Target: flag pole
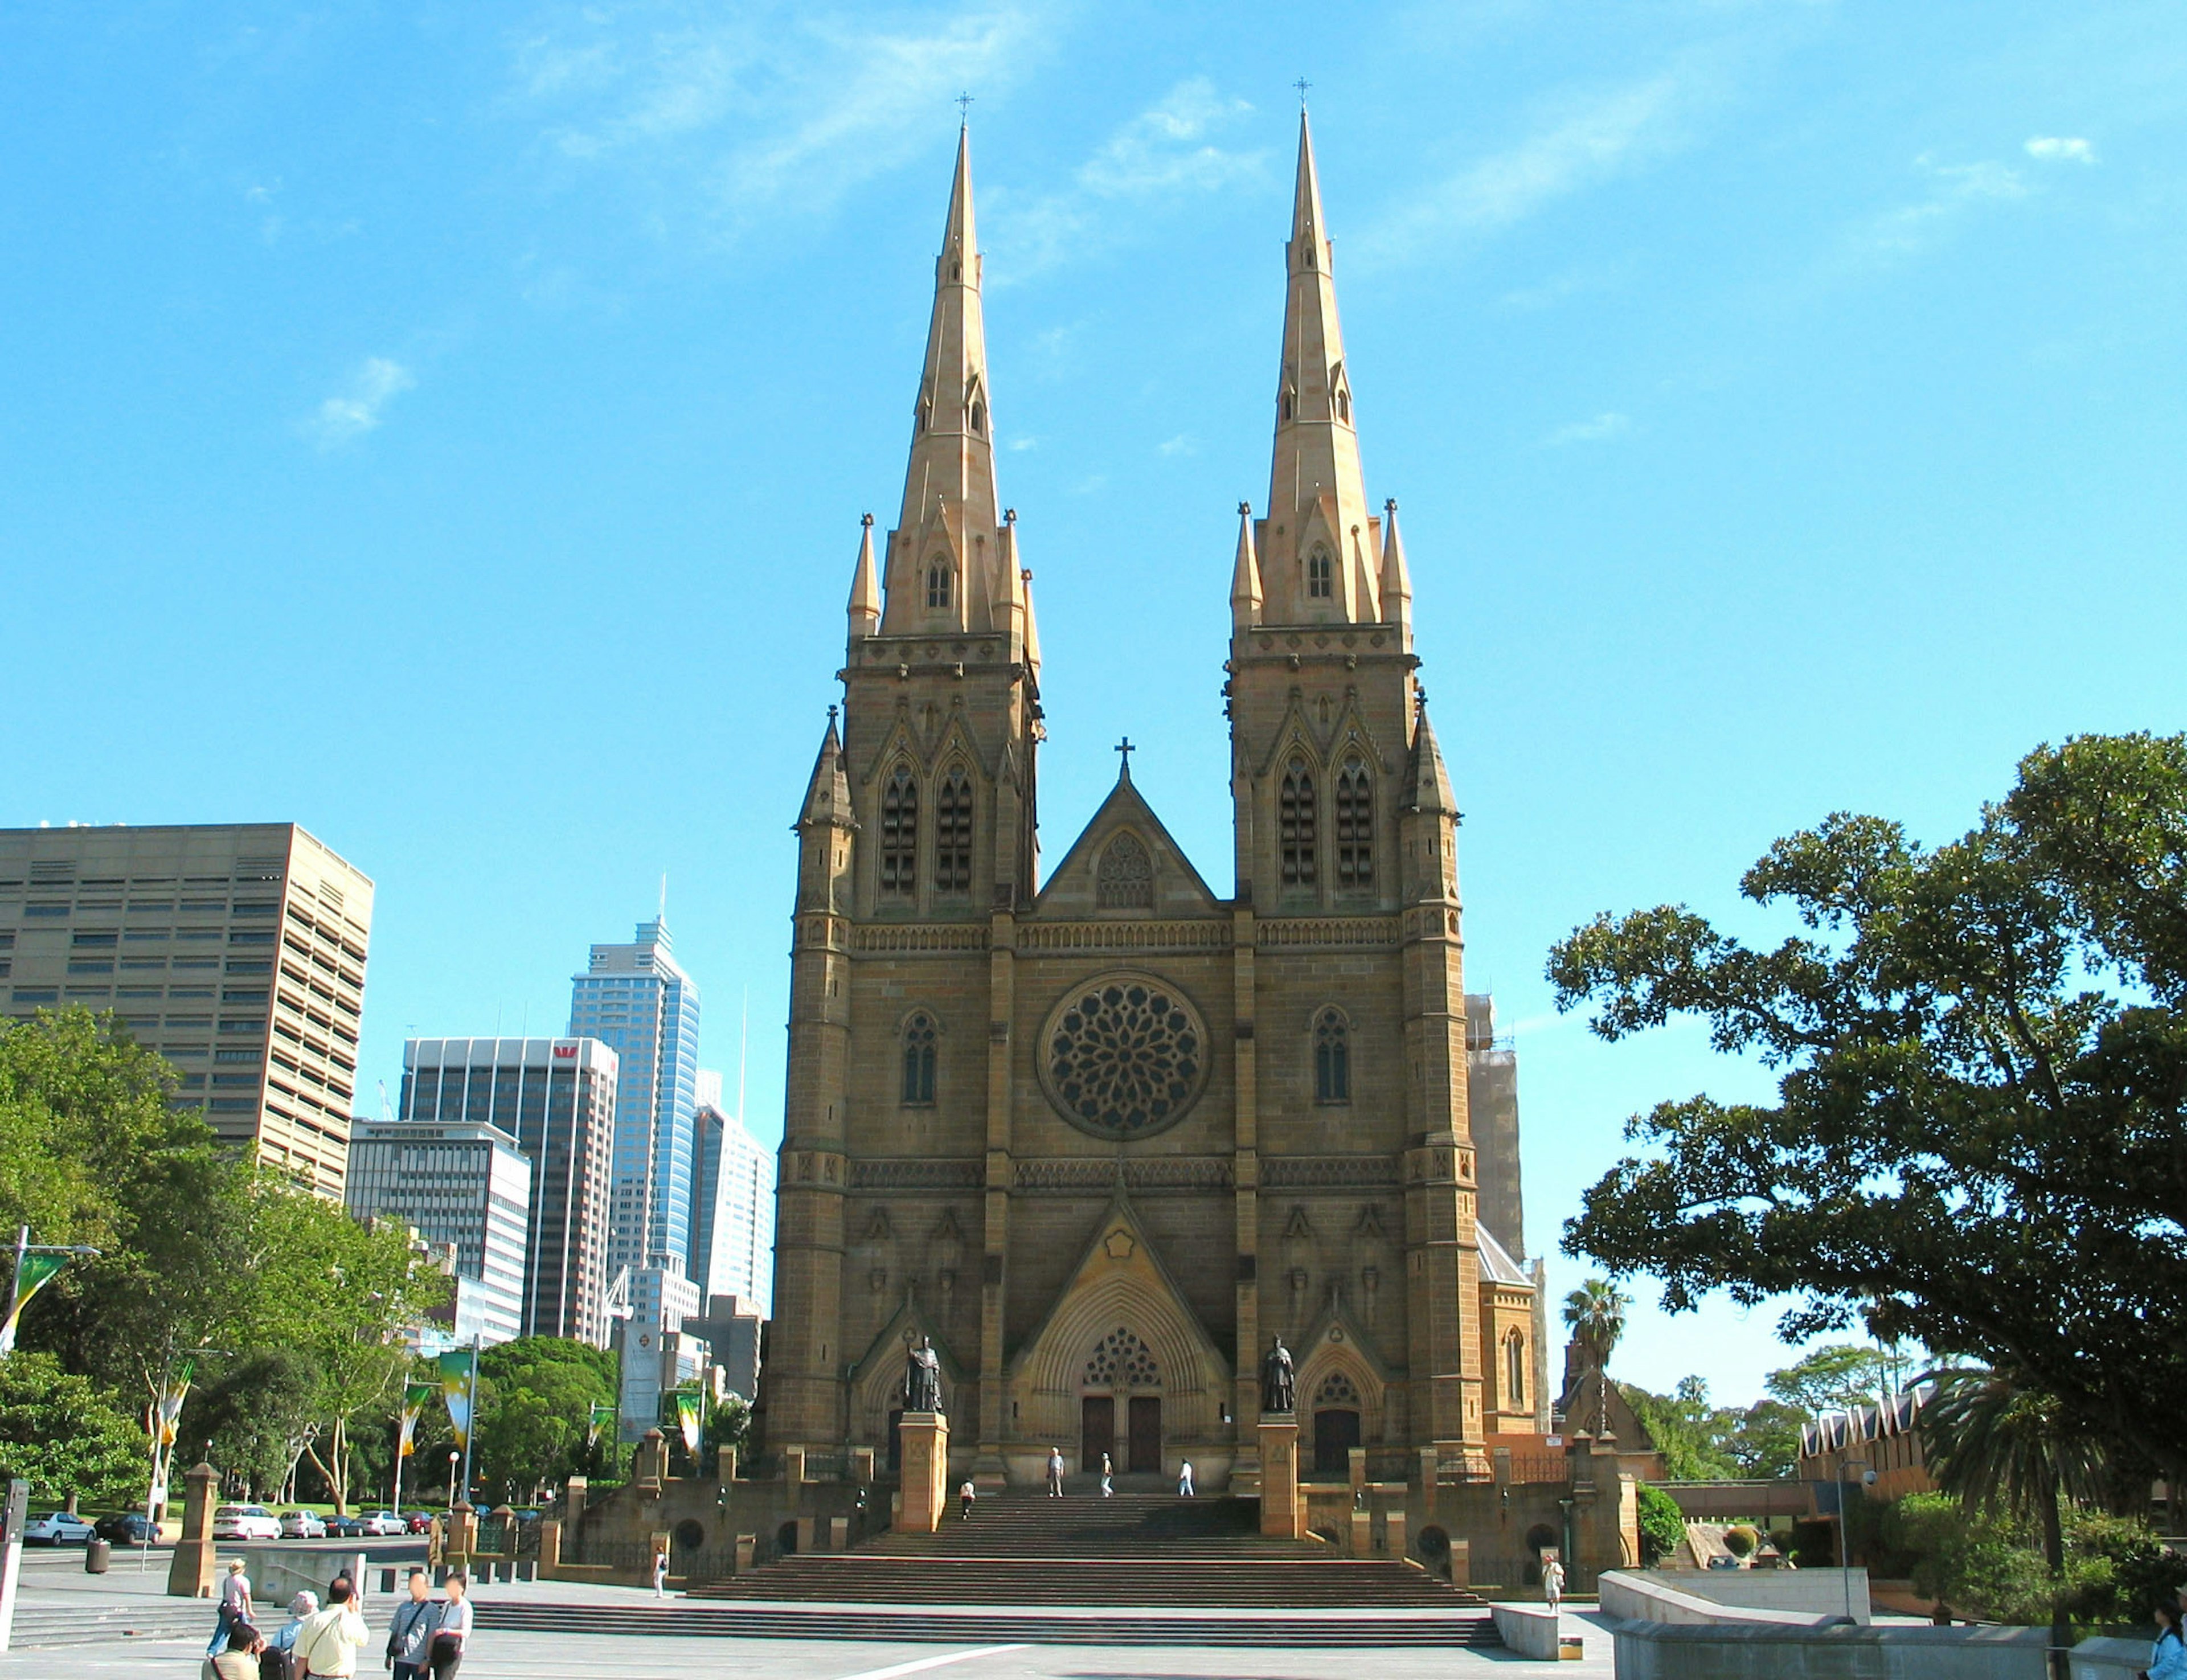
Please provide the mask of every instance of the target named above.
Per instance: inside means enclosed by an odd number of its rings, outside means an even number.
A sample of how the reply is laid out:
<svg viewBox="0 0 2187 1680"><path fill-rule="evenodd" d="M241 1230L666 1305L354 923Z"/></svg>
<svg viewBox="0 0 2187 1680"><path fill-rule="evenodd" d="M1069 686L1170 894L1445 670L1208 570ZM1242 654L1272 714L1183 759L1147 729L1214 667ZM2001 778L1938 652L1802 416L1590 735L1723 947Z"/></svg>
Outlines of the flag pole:
<svg viewBox="0 0 2187 1680"><path fill-rule="evenodd" d="M469 1413L464 1436L461 1503L469 1503L474 1449L479 1424L478 1389L481 1333L475 1330L472 1351L473 1357L469 1373Z"/></svg>

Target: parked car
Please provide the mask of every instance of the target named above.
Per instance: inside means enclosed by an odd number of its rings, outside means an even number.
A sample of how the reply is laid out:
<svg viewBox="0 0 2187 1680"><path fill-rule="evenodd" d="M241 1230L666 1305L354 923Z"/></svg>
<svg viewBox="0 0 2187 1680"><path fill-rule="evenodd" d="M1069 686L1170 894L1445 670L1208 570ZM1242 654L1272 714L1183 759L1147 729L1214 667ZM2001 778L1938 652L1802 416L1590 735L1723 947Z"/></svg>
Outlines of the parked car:
<svg viewBox="0 0 2187 1680"><path fill-rule="evenodd" d="M407 1532L414 1535L430 1535L434 1520L430 1514L421 1510L411 1514L406 1520Z"/></svg>
<svg viewBox="0 0 2187 1680"><path fill-rule="evenodd" d="M93 1525L96 1537L125 1547L149 1547L160 1538L158 1528L141 1512L129 1511L112 1514L98 1520Z"/></svg>
<svg viewBox="0 0 2187 1680"><path fill-rule="evenodd" d="M282 1537L281 1525L269 1511L259 1505L232 1504L216 1508L211 1533L214 1540L277 1540Z"/></svg>
<svg viewBox="0 0 2187 1680"><path fill-rule="evenodd" d="M295 1509L281 1513L278 1519L282 1537L315 1540L327 1537L328 1531L325 1522L314 1513L306 1510Z"/></svg>
<svg viewBox="0 0 2187 1680"><path fill-rule="evenodd" d="M323 1520L327 1537L353 1538L363 1537L368 1531L361 1518L354 1514L330 1516Z"/></svg>
<svg viewBox="0 0 2187 1680"><path fill-rule="evenodd" d="M87 1543L95 1535L94 1525L87 1520L65 1511L56 1511L32 1520L24 1528L22 1537L25 1544L53 1545Z"/></svg>
<svg viewBox="0 0 2187 1680"><path fill-rule="evenodd" d="M382 1510L366 1514L362 1520L363 1531L366 1535L376 1537L401 1536L406 1531L404 1521L392 1511Z"/></svg>

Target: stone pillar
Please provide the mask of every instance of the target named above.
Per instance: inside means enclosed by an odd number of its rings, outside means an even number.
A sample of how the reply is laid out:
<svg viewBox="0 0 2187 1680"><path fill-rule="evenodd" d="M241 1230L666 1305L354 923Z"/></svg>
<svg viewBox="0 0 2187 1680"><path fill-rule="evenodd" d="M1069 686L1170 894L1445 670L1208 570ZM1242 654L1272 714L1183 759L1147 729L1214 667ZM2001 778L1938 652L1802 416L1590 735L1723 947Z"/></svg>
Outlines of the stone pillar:
<svg viewBox="0 0 2187 1680"><path fill-rule="evenodd" d="M647 1431L638 1444L634 1458L632 1480L642 1497L661 1497L666 1476L666 1441L662 1432L657 1428Z"/></svg>
<svg viewBox="0 0 2187 1680"><path fill-rule="evenodd" d="M784 1477L785 1483L793 1489L801 1486L805 1482L806 1450L802 1445L785 1447L783 1452Z"/></svg>
<svg viewBox="0 0 2187 1680"><path fill-rule="evenodd" d="M1364 1490L1366 1483L1366 1452L1364 1447L1354 1447L1347 1449L1347 1474L1348 1484L1356 1498Z"/></svg>
<svg viewBox="0 0 2187 1680"><path fill-rule="evenodd" d="M1452 1586L1461 1588L1469 1587L1470 1580L1470 1539L1458 1538L1451 1542L1450 1561Z"/></svg>
<svg viewBox="0 0 2187 1680"><path fill-rule="evenodd" d="M947 1501L948 1422L940 1413L905 1412L900 1422L902 1507L899 1525L904 1531L931 1533L939 1528Z"/></svg>
<svg viewBox="0 0 2187 1680"><path fill-rule="evenodd" d="M560 1520L549 1519L542 1520L539 1545L538 1563L541 1577L551 1579L554 1572L559 1567L563 1524Z"/></svg>
<svg viewBox="0 0 2187 1680"><path fill-rule="evenodd" d="M209 1464L201 1463L185 1473L186 1494L181 1537L176 1543L170 1566L167 1591L170 1596L204 1598L211 1596L216 1584L216 1548L211 1537L216 1473Z"/></svg>
<svg viewBox="0 0 2187 1680"><path fill-rule="evenodd" d="M469 1502L459 1502L452 1510L441 1559L449 1569L469 1571L477 1551L478 1525L476 1510Z"/></svg>
<svg viewBox="0 0 2187 1680"><path fill-rule="evenodd" d="M862 1488L870 1486L874 1480L876 1467L876 1450L869 1446L852 1448L850 1458L852 1477L854 1485Z"/></svg>
<svg viewBox="0 0 2187 1680"><path fill-rule="evenodd" d="M717 1449L717 1480L724 1484L732 1482L736 1479L739 1465L739 1452L735 1445L723 1445Z"/></svg>
<svg viewBox="0 0 2187 1680"><path fill-rule="evenodd" d="M1299 1493L1297 1452L1298 1424L1295 1414L1262 1413L1258 1428L1261 1483L1261 1531L1264 1535L1297 1540L1304 1531L1304 1507Z"/></svg>
<svg viewBox="0 0 2187 1680"><path fill-rule="evenodd" d="M1386 1510L1384 1514L1385 1550L1391 1560L1401 1560L1406 1557L1408 1549L1408 1527L1405 1510L1400 1508Z"/></svg>
<svg viewBox="0 0 2187 1680"><path fill-rule="evenodd" d="M1436 1512L1439 1480L1439 1463L1436 1449L1431 1446L1417 1448L1419 1478L1423 1510L1428 1521L1433 1520Z"/></svg>
<svg viewBox="0 0 2187 1680"><path fill-rule="evenodd" d="M756 1548L756 1537L754 1533L737 1534L734 1542L734 1571L739 1575L749 1572L754 1566Z"/></svg>
<svg viewBox="0 0 2187 1680"><path fill-rule="evenodd" d="M1371 1514L1363 1505L1356 1505L1350 1514L1348 1528L1348 1554L1356 1559L1364 1559L1371 1556Z"/></svg>
<svg viewBox="0 0 2187 1680"><path fill-rule="evenodd" d="M841 1516L835 1516L828 1519L828 1549L837 1554L846 1552L849 1548L849 1518Z"/></svg>
<svg viewBox="0 0 2187 1680"><path fill-rule="evenodd" d="M588 1480L582 1476L571 1476L565 1484L565 1526L569 1532L575 1535L582 1523L588 1497Z"/></svg>

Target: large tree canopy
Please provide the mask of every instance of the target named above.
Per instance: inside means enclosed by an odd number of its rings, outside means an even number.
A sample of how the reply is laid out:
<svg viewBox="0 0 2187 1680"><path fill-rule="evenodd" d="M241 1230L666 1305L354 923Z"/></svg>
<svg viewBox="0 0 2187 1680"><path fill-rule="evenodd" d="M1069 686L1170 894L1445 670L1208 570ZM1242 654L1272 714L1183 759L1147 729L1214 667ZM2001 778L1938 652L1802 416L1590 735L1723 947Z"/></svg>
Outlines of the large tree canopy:
<svg viewBox="0 0 2187 1680"><path fill-rule="evenodd" d="M1706 1019L1719 1051L1754 1055L1779 1076L1775 1104L1723 1104L1703 1095L1664 1103L1627 1128L1647 1149L1622 1161L1589 1191L1564 1244L1621 1273L1655 1273L1674 1312L1719 1288L1750 1306L1781 1294L1802 1298L1784 1327L1796 1337L1864 1318L1877 1337L1976 1357L2053 1395L2117 1442L2177 1474L2187 1473L2187 1346L2169 1328L2187 1289L2187 737L2081 737L2027 757L2016 789L1959 841L1926 851L1889 820L1841 814L1775 845L1740 883L1750 900L1792 909L1807 930L1768 950L1751 947L1681 907L1598 919L1555 948L1548 968L1563 1008L1594 1005L1594 1031L1614 1041L1686 1014Z"/></svg>

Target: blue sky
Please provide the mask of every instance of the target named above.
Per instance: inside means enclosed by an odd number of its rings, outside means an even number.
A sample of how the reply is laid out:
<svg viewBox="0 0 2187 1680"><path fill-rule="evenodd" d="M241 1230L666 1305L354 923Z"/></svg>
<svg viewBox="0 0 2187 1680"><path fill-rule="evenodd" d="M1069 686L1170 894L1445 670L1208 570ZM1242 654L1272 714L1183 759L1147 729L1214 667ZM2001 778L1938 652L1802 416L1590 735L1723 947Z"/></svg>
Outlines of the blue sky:
<svg viewBox="0 0 2187 1680"><path fill-rule="evenodd" d="M1117 735L1143 744L1133 773L1218 891L1229 880L1220 682L1236 503L1265 498L1296 97L1308 77L1371 497L1402 501L1426 683L1463 805L1470 983L1493 988L1521 1049L1532 1245L1548 1249L1634 1111L1666 1095L1759 1088L1689 1031L1610 1048L1552 1011L1541 968L1549 942L1596 911L1680 900L1760 932L1732 884L1772 838L1840 808L1890 813L1932 840L1962 830L2032 744L2077 731L2181 727L2187 522L2187 17L2176 4L1740 3L1172 6L1010 0L965 7L685 4L288 6L17 3L1 18L0 615L0 823L301 820L378 880L364 1072L395 1084L406 1034L560 1030L588 941L627 938L666 876L677 947L705 988L706 1062L734 1072L747 990L754 1129L779 1135L792 819L834 687L860 512L896 506L961 89L970 89L1003 487L1039 585L1050 743L1043 767L1045 854L1059 857L1113 778ZM1643 1306L1621 1365L1655 1386L1695 1369L1735 1399L1784 1357L1766 1312L1667 1324Z"/></svg>

